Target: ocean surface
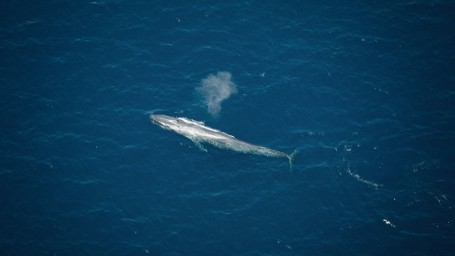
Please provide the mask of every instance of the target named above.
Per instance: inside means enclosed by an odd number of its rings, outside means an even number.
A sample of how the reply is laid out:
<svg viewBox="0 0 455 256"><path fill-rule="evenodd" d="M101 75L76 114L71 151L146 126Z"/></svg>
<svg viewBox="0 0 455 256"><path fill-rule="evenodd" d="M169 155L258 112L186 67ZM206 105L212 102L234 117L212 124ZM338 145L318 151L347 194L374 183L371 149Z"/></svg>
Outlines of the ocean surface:
<svg viewBox="0 0 455 256"><path fill-rule="evenodd" d="M346 1L147 1L101 0L97 1L17 1L0 2L0 201L0 255L240 255L454 255L455 249L455 2L446 0ZM192 118L248 142L288 153L298 150L292 174L287 159L244 154L205 145L207 152L202 151L188 139L152 124L149 117L153 113ZM219 109L211 112L199 90L205 80L220 73L228 74L235 91L220 102Z"/></svg>

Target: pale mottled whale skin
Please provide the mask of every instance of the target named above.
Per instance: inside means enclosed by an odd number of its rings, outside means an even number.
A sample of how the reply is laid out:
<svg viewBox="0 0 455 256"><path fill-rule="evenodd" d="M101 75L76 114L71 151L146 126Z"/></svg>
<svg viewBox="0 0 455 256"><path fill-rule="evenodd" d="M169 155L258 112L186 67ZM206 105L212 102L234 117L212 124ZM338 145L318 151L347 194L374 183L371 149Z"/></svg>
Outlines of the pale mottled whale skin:
<svg viewBox="0 0 455 256"><path fill-rule="evenodd" d="M282 157L288 159L291 167L291 169L296 152L289 154L261 146L254 145L237 139L233 136L212 128L205 126L204 123L183 117L173 117L165 115L159 115L151 114L150 118L152 122L167 130L173 131L186 137L194 142L202 150L206 151L201 143L207 143L222 149L227 149L239 152L260 155L271 157Z"/></svg>

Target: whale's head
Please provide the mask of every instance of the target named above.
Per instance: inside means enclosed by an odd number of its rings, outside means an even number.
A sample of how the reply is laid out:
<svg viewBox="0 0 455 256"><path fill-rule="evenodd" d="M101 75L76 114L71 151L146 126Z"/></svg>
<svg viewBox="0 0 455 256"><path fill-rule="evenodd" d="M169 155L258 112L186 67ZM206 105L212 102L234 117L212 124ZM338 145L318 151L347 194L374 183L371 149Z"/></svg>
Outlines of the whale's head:
<svg viewBox="0 0 455 256"><path fill-rule="evenodd" d="M152 114L153 115L150 115L151 122L167 130L169 130L182 134L186 136L185 134L193 134L195 130L206 129L207 129L202 122L200 122L186 118L182 117L173 117L165 115L158 115Z"/></svg>
<svg viewBox="0 0 455 256"><path fill-rule="evenodd" d="M178 122L177 118L172 117L165 115L157 115L154 114L150 115L150 118L153 123L158 125L162 127L163 128L172 130L178 123Z"/></svg>

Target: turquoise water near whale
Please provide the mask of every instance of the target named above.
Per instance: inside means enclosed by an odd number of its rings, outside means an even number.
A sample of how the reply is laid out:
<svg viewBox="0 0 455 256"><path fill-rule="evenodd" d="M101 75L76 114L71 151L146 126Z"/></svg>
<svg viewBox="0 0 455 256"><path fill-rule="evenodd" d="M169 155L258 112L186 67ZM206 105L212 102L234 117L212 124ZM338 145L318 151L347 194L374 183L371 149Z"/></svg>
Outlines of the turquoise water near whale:
<svg viewBox="0 0 455 256"><path fill-rule="evenodd" d="M0 149L0 255L452 255L455 247L454 183L455 107L455 36L453 32L455 1L127 1L117 0L82 1L51 0L32 3L28 1L3 1L0 6L0 105L2 142ZM288 153L299 150L292 175L286 159L243 154L207 146L208 152L200 151L190 140L152 124L149 119L150 112L194 119L248 142ZM237 90L221 102L221 109L214 116L197 89L203 80L219 72L229 72Z"/></svg>

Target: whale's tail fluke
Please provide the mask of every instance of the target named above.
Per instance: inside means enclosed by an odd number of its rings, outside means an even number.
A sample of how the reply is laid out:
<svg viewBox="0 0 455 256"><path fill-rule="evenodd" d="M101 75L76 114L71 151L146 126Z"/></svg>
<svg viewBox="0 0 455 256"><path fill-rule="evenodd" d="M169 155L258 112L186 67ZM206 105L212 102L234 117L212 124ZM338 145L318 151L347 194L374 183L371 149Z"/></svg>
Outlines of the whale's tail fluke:
<svg viewBox="0 0 455 256"><path fill-rule="evenodd" d="M291 174L293 171L293 167L295 159L295 158L298 152L299 152L297 148L296 150L295 150L289 155L287 155L288 160L289 160L290 170Z"/></svg>

